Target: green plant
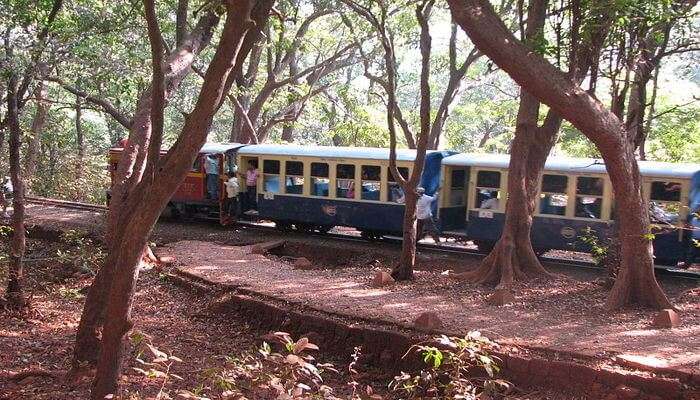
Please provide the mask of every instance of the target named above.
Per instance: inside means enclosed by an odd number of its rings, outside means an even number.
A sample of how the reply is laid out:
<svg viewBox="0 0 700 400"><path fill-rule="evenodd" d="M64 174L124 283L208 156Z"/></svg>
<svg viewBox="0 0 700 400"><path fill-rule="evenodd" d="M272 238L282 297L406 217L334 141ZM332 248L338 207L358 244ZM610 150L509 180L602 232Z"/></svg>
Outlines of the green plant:
<svg viewBox="0 0 700 400"><path fill-rule="evenodd" d="M91 273L99 267L105 258L105 254L100 245L92 240L83 232L75 230L68 230L62 234L61 238L62 242L69 246L65 249L58 249L56 252L56 257L63 265L71 265L77 270Z"/></svg>
<svg viewBox="0 0 700 400"><path fill-rule="evenodd" d="M173 364L177 362L183 362L180 358L166 353L159 349L150 342L150 337L138 331L134 331L130 336L131 341L135 349L135 360L143 367L133 367L134 370L152 380L160 381L160 387L155 399L170 398L165 389L168 382L171 379L183 380L183 378L175 374L170 371ZM150 361L146 359L145 355L149 355Z"/></svg>
<svg viewBox="0 0 700 400"><path fill-rule="evenodd" d="M282 349L274 352L273 346L265 341L255 353L249 353L234 357L225 357L226 366L222 368L212 368L204 371L204 375L210 386L221 392L222 397L238 399L250 398L291 399L312 398L335 399L331 388L323 384L322 374L326 371L335 371L332 365L319 363L308 352L319 348L304 337L294 342L289 334L282 332L276 332L268 337ZM182 391L181 395L190 398L202 398L193 391Z"/></svg>
<svg viewBox="0 0 700 400"><path fill-rule="evenodd" d="M609 243L601 240L596 233L597 232L590 227L586 227L582 235L578 236L579 240L588 247L590 248L590 252L597 266L602 266L604 260L609 252Z"/></svg>
<svg viewBox="0 0 700 400"><path fill-rule="evenodd" d="M489 350L498 346L478 332L474 331L467 334L464 338L443 336L435 338L436 345L417 345L412 347L407 354L416 351L428 367L416 374L411 374L404 372L394 378L388 387L394 392L408 399L436 398L453 399L469 399L484 398L509 391L512 386L507 381L495 378L500 369L497 363L497 359L489 354ZM475 377L480 370L487 374L484 378Z"/></svg>

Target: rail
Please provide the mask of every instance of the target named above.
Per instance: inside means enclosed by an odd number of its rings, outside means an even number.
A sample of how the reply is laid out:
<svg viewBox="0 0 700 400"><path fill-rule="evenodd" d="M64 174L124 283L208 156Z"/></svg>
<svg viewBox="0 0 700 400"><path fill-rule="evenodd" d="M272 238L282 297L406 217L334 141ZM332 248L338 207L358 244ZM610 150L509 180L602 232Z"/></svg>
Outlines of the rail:
<svg viewBox="0 0 700 400"><path fill-rule="evenodd" d="M26 196L26 201L30 203L61 207L81 210L107 212L108 206L54 199ZM419 243L417 247L418 250L439 253L447 253L464 255L485 256L487 253L461 246ZM595 270L601 270L593 262L578 260L564 259L555 257L539 256L542 262L554 264L561 266L583 268ZM691 271L660 265L655 265L656 272L661 275L684 279L700 280L700 272ZM367 240L358 236L340 233L320 233L291 231L294 233L308 235L320 236L337 240L367 243ZM248 221L238 221L237 225L241 225L255 229L279 231L273 226L267 225L252 220ZM384 237L379 242L396 245L401 245L402 239L398 237Z"/></svg>

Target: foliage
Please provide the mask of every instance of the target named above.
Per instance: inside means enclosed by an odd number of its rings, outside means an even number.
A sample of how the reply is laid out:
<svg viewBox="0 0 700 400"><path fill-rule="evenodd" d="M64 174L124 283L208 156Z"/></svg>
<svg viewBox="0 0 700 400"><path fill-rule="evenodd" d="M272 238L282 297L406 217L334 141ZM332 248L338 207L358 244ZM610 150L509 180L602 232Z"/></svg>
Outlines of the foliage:
<svg viewBox="0 0 700 400"><path fill-rule="evenodd" d="M94 242L91 238L87 237L85 233L74 230L68 230L62 234L62 241L69 246L64 250L58 249L56 253L57 258L61 263L72 266L74 270L85 272L94 273L104 261L105 254L99 244Z"/></svg>
<svg viewBox="0 0 700 400"><path fill-rule="evenodd" d="M465 399L488 398L496 394L507 392L512 386L506 381L494 378L499 370L495 357L491 357L487 351L498 346L476 331L472 331L463 338L455 337L450 337L443 335L435 339L439 347L428 345L420 345L412 347L421 357L428 369L416 374L402 373L391 382L390 387L393 391L401 393L409 399L421 399L427 397L454 399ZM475 372L480 369L487 373L487 377L482 379L474 377Z"/></svg>
<svg viewBox="0 0 700 400"><path fill-rule="evenodd" d="M609 243L605 242L606 241L600 239L595 230L590 227L586 227L583 234L577 237L579 241L584 244L584 248L590 248L590 253L594 259L596 265L601 266L609 251Z"/></svg>

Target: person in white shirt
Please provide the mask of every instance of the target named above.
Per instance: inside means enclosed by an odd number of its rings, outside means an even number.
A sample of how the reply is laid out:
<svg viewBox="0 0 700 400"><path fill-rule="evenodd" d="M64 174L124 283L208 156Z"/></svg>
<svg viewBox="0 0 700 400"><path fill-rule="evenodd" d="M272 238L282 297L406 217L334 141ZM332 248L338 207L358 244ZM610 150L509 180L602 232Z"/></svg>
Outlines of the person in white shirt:
<svg viewBox="0 0 700 400"><path fill-rule="evenodd" d="M433 219L432 210L432 203L437 199L437 195L431 196L425 194L425 188L419 187L415 190L419 197L418 198L416 207L417 227L417 231L416 242L420 241L427 231L436 243L440 243L439 235Z"/></svg>
<svg viewBox="0 0 700 400"><path fill-rule="evenodd" d="M237 214L238 203L239 185L235 169L225 184L227 196L227 208L229 217L235 217Z"/></svg>

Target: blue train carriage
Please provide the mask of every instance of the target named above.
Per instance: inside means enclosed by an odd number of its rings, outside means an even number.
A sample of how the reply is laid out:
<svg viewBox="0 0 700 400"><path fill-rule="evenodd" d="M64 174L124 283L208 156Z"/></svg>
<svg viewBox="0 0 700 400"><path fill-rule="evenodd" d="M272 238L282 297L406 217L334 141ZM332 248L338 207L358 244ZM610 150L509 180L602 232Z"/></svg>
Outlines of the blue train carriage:
<svg viewBox="0 0 700 400"><path fill-rule="evenodd" d="M246 146L238 151L238 164L244 166L251 162L258 167L260 176L257 183L257 209L259 218L272 220L281 228L294 228L300 230L325 232L335 226L345 226L357 228L366 238L375 238L387 234L398 234L402 233L403 205L403 192L389 171L389 149L346 147L307 146L262 144ZM440 185L441 160L445 156L453 153L433 151L426 156L425 170L422 179L429 193L433 193ZM399 149L397 153L397 167L403 176L408 177L412 169L416 154L415 150ZM247 190L242 177L241 188Z"/></svg>
<svg viewBox="0 0 700 400"><path fill-rule="evenodd" d="M590 228L600 239L610 236L614 210L613 191L603 163L599 160L558 157L550 157L547 161L541 178L532 231L533 246L539 254L550 249L588 251L587 245L580 239ZM509 155L459 154L443 159L443 174L445 178L444 194L440 203L439 218L444 233L455 236L462 236L474 241L481 250L488 251L500 236L505 217ZM654 245L657 263L673 265L684 257L687 244L683 239L683 227L688 215L688 198L691 186L690 177L700 169L700 165L650 162L640 162L645 195L649 201L655 236Z"/></svg>

